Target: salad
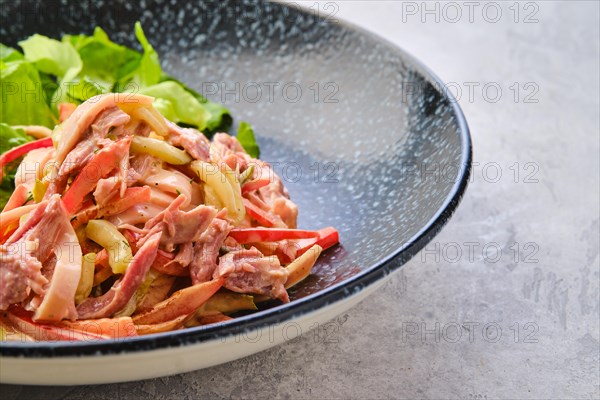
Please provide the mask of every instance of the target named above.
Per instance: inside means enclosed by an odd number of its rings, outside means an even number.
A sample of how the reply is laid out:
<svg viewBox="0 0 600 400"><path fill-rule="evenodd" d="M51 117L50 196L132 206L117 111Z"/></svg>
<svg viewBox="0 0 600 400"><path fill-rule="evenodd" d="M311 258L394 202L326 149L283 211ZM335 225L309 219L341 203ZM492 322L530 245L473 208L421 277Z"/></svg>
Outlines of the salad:
<svg viewBox="0 0 600 400"><path fill-rule="evenodd" d="M20 43L21 51L0 44L1 101L0 140L0 340L101 340L156 333L227 321L242 313L258 309L257 305L266 300L290 302L287 290L307 277L322 251L338 243L338 232L330 227L315 231L297 229L298 207L291 201L282 181L267 162L258 159L259 151L251 125L240 121L236 137L226 133L232 125L231 115L225 107L211 102L162 71L158 55L147 40L139 23L134 27L142 52L112 42L103 30L97 27L93 35L66 35L59 41L36 34Z"/></svg>

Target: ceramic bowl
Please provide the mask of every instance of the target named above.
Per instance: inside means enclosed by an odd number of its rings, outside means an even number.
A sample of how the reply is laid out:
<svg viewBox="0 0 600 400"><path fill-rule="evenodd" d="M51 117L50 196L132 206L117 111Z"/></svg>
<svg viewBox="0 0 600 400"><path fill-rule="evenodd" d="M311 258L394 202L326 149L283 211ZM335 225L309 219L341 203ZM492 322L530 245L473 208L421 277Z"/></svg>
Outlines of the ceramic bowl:
<svg viewBox="0 0 600 400"><path fill-rule="evenodd" d="M11 2L2 4L0 34L3 43L11 45L35 32L56 38L65 33L91 33L96 25L105 29L114 41L134 46L133 24L138 19L160 56L165 70L213 100L225 103L236 120L249 121L255 128L263 158L275 165L300 210L299 227L310 229L334 225L340 232L341 244L325 252L309 278L290 294L290 304L264 304L260 310L225 323L117 341L67 343L1 343L0 348L0 380L6 383L35 384L84 384L134 380L184 372L234 360L288 340L340 314L372 292L431 240L449 219L466 188L471 164L471 145L467 125L459 107L434 74L407 53L370 33L337 20L333 13L306 12L280 4L231 1L196 2L176 1L150 2L131 0L114 2Z"/></svg>

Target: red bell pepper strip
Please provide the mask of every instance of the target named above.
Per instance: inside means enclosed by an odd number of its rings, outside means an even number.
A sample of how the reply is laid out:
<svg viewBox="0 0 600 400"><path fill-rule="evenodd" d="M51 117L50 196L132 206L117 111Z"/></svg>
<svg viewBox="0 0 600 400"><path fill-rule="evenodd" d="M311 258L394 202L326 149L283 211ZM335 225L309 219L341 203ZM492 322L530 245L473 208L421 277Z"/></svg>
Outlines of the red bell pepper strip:
<svg viewBox="0 0 600 400"><path fill-rule="evenodd" d="M118 317L114 318L106 318L72 321L62 321L59 326L70 330L74 330L82 332L86 335L90 334L110 338L122 338L126 337L137 336L137 332L131 317Z"/></svg>
<svg viewBox="0 0 600 400"><path fill-rule="evenodd" d="M85 196L93 190L99 180L108 176L114 169L118 167L120 162L128 153L132 137L129 136L101 149L94 156L83 168L77 176L63 197L63 201L67 211L71 214L78 210Z"/></svg>
<svg viewBox="0 0 600 400"><path fill-rule="evenodd" d="M339 233L335 228L331 227L327 227L317 231L319 234L318 238L308 239L304 239L296 241L296 245L298 246L296 257L300 256L310 249L313 245L317 244L322 247L323 251L333 246L339 242Z"/></svg>
<svg viewBox="0 0 600 400"><path fill-rule="evenodd" d="M107 339L110 337L93 332L87 332L63 326L33 322L32 317L33 313L25 310L20 307L12 306L7 313L7 317L17 330L22 332L36 340L41 341L50 341L54 340L67 341L83 341Z"/></svg>
<svg viewBox="0 0 600 400"><path fill-rule="evenodd" d="M66 103L61 103L58 105L59 113L59 120L61 123L71 116L71 115L75 110L77 107L77 105L73 103L64 102Z"/></svg>
<svg viewBox="0 0 600 400"><path fill-rule="evenodd" d="M133 187L126 189L124 197L112 201L107 205L99 208L98 212L99 216L111 216L122 212L137 204L142 203L150 202L151 194L152 193L150 187L146 186L142 187Z"/></svg>
<svg viewBox="0 0 600 400"><path fill-rule="evenodd" d="M273 219L267 212L261 209L252 203L247 199L243 197L243 203L246 209L247 214L252 218L258 222L259 224L269 228L275 226L276 222Z"/></svg>
<svg viewBox="0 0 600 400"><path fill-rule="evenodd" d="M0 156L0 179L4 178L4 167L9 163L13 161L35 149L51 147L53 145L51 137L49 137L29 142L11 149Z"/></svg>
<svg viewBox="0 0 600 400"><path fill-rule="evenodd" d="M260 178L255 180L247 182L241 187L241 190L242 194L256 190L268 185L271 182L269 178Z"/></svg>
<svg viewBox="0 0 600 400"><path fill-rule="evenodd" d="M133 255L134 254L138 251L137 242L140 239L141 235L129 229L124 229L122 232L123 236L125 237L129 244L132 250Z"/></svg>
<svg viewBox="0 0 600 400"><path fill-rule="evenodd" d="M24 205L28 197L29 192L24 184L19 184L15 189L12 194L5 206L2 212L6 212L16 208Z"/></svg>
<svg viewBox="0 0 600 400"><path fill-rule="evenodd" d="M236 228L231 230L229 236L235 239L238 243L243 244L268 241L269 242L278 241L288 239L298 239L315 238L319 237L319 231L311 231L295 229L273 228Z"/></svg>
<svg viewBox="0 0 600 400"><path fill-rule="evenodd" d="M101 207L94 205L91 200L84 202L80 208L81 209L71 221L72 226L76 228L86 223L90 220L106 216L111 216L124 211L136 204L141 203L149 202L151 195L151 189L146 186L142 187L133 187L126 190L123 198L118 198L114 201L110 201L108 205Z"/></svg>
<svg viewBox="0 0 600 400"><path fill-rule="evenodd" d="M2 213L0 220L0 243L4 243L10 236L19 226L19 221L22 216L34 210L38 205L34 204L18 207L12 210L8 211Z"/></svg>
<svg viewBox="0 0 600 400"><path fill-rule="evenodd" d="M79 212L75 216L71 218L71 224L74 229L76 229L81 226L85 224L91 220L97 218L97 207L91 199L87 199L89 200L84 201L80 208Z"/></svg>
<svg viewBox="0 0 600 400"><path fill-rule="evenodd" d="M177 263L169 263L174 259L175 255L172 253L159 249L152 265L152 268L161 273L172 276L189 276L189 271L188 267L181 267L181 265ZM126 229L122 232L132 249L133 255L138 251L137 243L141 235L128 229Z"/></svg>

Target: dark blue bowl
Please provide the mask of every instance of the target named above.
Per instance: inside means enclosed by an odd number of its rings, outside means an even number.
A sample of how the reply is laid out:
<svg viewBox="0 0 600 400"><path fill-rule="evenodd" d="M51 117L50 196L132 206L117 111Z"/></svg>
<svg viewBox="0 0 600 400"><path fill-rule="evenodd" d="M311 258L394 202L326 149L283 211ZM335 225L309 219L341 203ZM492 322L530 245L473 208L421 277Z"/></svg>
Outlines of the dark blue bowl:
<svg viewBox="0 0 600 400"><path fill-rule="evenodd" d="M324 253L310 278L290 294L293 300L290 304L272 304L262 310L213 327L197 328L124 340L95 343L1 343L0 354L8 356L43 357L129 352L185 345L288 320L342 300L382 279L405 263L439 232L456 208L466 188L471 166L471 143L467 124L459 107L435 75L410 55L375 35L352 26L275 3L231 2L145 2L131 0L115 2L70 2L67 6L54 1L2 3L1 41L11 45L35 32L57 38L66 33L91 33L96 25L103 27L116 42L134 45L133 24L138 19L160 55L166 71L213 100L226 103L235 118L253 123L264 159L274 164L300 209L300 226L306 228L336 227L340 231L341 245Z"/></svg>

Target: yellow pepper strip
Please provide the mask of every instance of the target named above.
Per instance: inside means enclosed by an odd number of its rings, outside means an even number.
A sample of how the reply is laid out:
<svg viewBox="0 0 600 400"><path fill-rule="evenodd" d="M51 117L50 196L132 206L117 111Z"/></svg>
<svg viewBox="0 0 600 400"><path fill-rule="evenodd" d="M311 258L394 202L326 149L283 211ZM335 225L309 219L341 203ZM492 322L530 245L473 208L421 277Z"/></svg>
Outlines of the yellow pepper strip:
<svg viewBox="0 0 600 400"><path fill-rule="evenodd" d="M225 314L243 310L257 310L253 296L235 293L223 292L218 292L209 299L204 305L200 307L196 313L196 316L203 316L221 313Z"/></svg>
<svg viewBox="0 0 600 400"><path fill-rule="evenodd" d="M244 183L252 178L254 171L254 165L250 165L244 172L240 174L239 180L240 186L244 184Z"/></svg>
<svg viewBox="0 0 600 400"><path fill-rule="evenodd" d="M118 105L124 112L137 119L146 122L151 129L157 134L161 136L166 136L168 132L168 126L163 116L151 105L142 105L135 103L122 103Z"/></svg>
<svg viewBox="0 0 600 400"><path fill-rule="evenodd" d="M216 194L214 190L210 185L204 184L204 203L207 205L213 206L214 207L218 210L222 209L223 205L221 201Z"/></svg>
<svg viewBox="0 0 600 400"><path fill-rule="evenodd" d="M240 222L245 217L245 208L241 202L241 208L236 199L236 195L228 177L220 171L216 165L202 161L197 160L192 162L190 166L194 172L198 175L200 179L212 188L227 210L228 212L228 218L235 222Z"/></svg>
<svg viewBox="0 0 600 400"><path fill-rule="evenodd" d="M241 194L241 187L236 175L236 174L224 161L221 165L221 170L227 179L232 189L234 199L235 203L235 207L239 215L239 220L242 220L245 216L245 208Z"/></svg>
<svg viewBox="0 0 600 400"><path fill-rule="evenodd" d="M161 136L166 136L168 132L168 126L165 121L164 117L152 106L145 107L141 107L137 108L133 111L133 116L140 119L145 121L152 129L155 133Z"/></svg>
<svg viewBox="0 0 600 400"><path fill-rule="evenodd" d="M36 178L32 191L33 198L36 203L38 203L42 201L49 185L49 181L40 180Z"/></svg>
<svg viewBox="0 0 600 400"><path fill-rule="evenodd" d="M192 158L186 152L175 147L161 140L138 136L134 136L131 143L130 148L131 152L138 154L143 153L152 155L170 164L177 165L183 165L192 161Z"/></svg>
<svg viewBox="0 0 600 400"><path fill-rule="evenodd" d="M305 279L310 273L317 259L322 251L322 247L315 244L301 256L288 265L286 269L288 272L288 277L284 287L287 289L295 285Z"/></svg>
<svg viewBox="0 0 600 400"><path fill-rule="evenodd" d="M82 259L81 275L80 279L75 295L75 303L79 304L90 295L93 286L95 267L95 263L96 253L88 253L83 256Z"/></svg>
<svg viewBox="0 0 600 400"><path fill-rule="evenodd" d="M120 233L114 225L107 221L103 220L92 220L87 223L86 232L87 237L102 246L107 250L109 258L109 264L114 274L121 274L125 272L132 258L132 250L124 236Z"/></svg>

